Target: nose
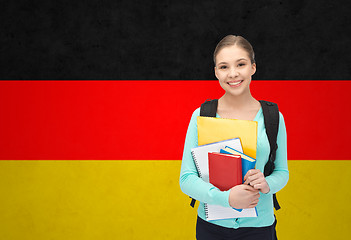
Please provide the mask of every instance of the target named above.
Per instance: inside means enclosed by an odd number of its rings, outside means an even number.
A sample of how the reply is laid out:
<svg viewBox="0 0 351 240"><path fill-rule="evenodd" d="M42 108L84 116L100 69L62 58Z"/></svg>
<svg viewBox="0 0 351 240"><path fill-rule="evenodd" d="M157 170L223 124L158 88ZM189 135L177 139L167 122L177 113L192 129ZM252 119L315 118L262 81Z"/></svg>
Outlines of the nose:
<svg viewBox="0 0 351 240"><path fill-rule="evenodd" d="M237 77L239 74L236 68L230 68L228 75L228 77L233 78Z"/></svg>

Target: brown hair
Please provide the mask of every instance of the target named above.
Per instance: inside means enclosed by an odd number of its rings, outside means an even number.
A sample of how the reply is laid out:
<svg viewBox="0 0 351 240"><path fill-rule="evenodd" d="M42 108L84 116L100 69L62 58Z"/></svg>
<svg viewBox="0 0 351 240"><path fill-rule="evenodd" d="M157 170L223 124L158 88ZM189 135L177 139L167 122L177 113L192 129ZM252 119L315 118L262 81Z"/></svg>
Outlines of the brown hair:
<svg viewBox="0 0 351 240"><path fill-rule="evenodd" d="M222 39L217 45L214 52L213 57L214 63L216 66L216 57L218 53L222 48L230 46L235 46L235 45L241 48L247 52L251 61L252 64L255 63L254 52L252 45L244 38L242 36L228 35Z"/></svg>

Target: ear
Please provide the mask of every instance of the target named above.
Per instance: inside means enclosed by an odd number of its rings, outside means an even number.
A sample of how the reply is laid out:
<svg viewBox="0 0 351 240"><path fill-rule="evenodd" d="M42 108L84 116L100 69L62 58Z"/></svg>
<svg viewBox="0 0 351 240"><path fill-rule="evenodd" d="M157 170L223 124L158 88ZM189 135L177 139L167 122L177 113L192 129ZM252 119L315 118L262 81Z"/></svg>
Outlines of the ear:
<svg viewBox="0 0 351 240"><path fill-rule="evenodd" d="M256 63L253 63L252 66L252 71L251 76L255 74L256 70Z"/></svg>
<svg viewBox="0 0 351 240"><path fill-rule="evenodd" d="M214 69L215 75L218 80L217 72L217 69L215 65Z"/></svg>

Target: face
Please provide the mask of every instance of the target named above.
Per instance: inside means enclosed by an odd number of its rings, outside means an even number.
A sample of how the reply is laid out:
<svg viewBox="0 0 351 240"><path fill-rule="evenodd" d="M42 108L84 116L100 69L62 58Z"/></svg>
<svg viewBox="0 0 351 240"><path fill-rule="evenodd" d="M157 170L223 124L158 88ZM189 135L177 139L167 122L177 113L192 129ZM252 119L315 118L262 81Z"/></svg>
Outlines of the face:
<svg viewBox="0 0 351 240"><path fill-rule="evenodd" d="M216 58L215 74L218 79L221 86L227 93L232 95L237 96L241 95L249 91L249 87L251 80L252 75L256 72L256 64L254 63L252 64L247 52L241 48L234 45L234 46L225 47L220 50L217 55Z"/></svg>

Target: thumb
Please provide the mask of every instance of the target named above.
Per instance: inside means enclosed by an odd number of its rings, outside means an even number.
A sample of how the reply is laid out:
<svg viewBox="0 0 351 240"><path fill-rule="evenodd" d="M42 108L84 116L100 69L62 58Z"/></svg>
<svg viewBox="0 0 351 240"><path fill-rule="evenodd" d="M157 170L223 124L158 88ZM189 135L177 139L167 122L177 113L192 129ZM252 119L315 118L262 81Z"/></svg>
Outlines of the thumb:
<svg viewBox="0 0 351 240"><path fill-rule="evenodd" d="M254 188L253 186L249 185L244 185L246 186L245 190L252 192L256 192L255 193L259 192L259 190Z"/></svg>

